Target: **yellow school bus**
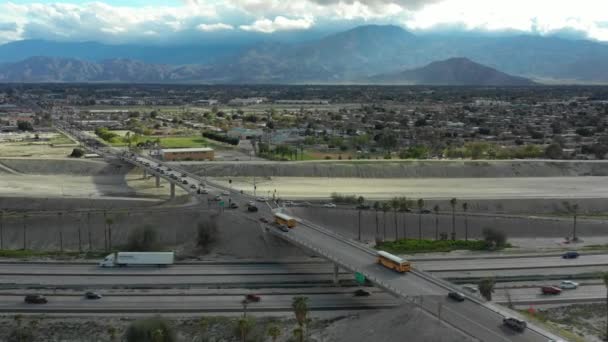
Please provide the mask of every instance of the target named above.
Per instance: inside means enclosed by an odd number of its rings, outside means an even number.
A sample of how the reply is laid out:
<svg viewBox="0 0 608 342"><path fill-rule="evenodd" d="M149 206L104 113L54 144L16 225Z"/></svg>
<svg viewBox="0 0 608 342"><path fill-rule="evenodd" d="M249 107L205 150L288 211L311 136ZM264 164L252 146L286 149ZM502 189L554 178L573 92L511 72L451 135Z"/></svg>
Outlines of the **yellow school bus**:
<svg viewBox="0 0 608 342"><path fill-rule="evenodd" d="M296 219L290 216L282 213L275 213L274 216L275 220L275 224L276 223L280 225L284 225L288 227L289 228L294 228L296 225Z"/></svg>
<svg viewBox="0 0 608 342"><path fill-rule="evenodd" d="M411 266L410 262L406 260L391 254L383 251L378 251L378 257L377 262L382 265L388 268L396 271L402 273L411 271Z"/></svg>

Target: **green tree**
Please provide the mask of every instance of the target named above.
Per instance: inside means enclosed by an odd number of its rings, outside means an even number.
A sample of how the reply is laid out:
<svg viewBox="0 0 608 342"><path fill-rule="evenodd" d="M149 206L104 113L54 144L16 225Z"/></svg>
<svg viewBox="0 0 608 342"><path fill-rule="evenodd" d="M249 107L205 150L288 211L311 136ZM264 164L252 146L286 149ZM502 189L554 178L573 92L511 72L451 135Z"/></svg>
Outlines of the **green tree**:
<svg viewBox="0 0 608 342"><path fill-rule="evenodd" d="M296 320L299 326L303 327L307 320L308 310L309 312L308 305L308 297L301 296L293 297L292 304L292 308L294 312Z"/></svg>
<svg viewBox="0 0 608 342"><path fill-rule="evenodd" d="M457 202L457 198L453 198L450 200L450 204L452 209L452 229L451 238L452 240L456 240L456 234L455 215L455 210Z"/></svg>
<svg viewBox="0 0 608 342"><path fill-rule="evenodd" d="M422 240L422 211L424 208L425 203L423 199L421 197L417 202L418 209L418 213L419 221L418 219L419 236L419 240Z"/></svg>
<svg viewBox="0 0 608 342"><path fill-rule="evenodd" d="M32 123L28 121L18 120L17 123L17 128L21 131L33 131L33 127Z"/></svg>
<svg viewBox="0 0 608 342"><path fill-rule="evenodd" d="M492 299L492 294L494 291L495 282L494 279L490 278L486 278L486 279L481 280L478 285L479 291L480 293L486 300L491 301Z"/></svg>
<svg viewBox="0 0 608 342"><path fill-rule="evenodd" d="M436 204L433 208L433 210L435 214L435 240L438 240L439 236L439 213L440 209L439 205Z"/></svg>
<svg viewBox="0 0 608 342"><path fill-rule="evenodd" d="M465 241L468 241L468 217L467 212L468 208L468 204L469 203L466 202L462 203L462 208L464 215L465 234Z"/></svg>
<svg viewBox="0 0 608 342"><path fill-rule="evenodd" d="M69 156L69 157L76 158L80 158L84 156L84 151L82 149L78 148L74 148L72 152Z"/></svg>
<svg viewBox="0 0 608 342"><path fill-rule="evenodd" d="M482 234L486 243L486 247L489 249L493 249L500 248L505 246L507 242L507 238L506 234L502 231L490 228L483 228Z"/></svg>
<svg viewBox="0 0 608 342"><path fill-rule="evenodd" d="M276 325L273 324L269 326L267 330L267 335L271 338L273 342L276 342L278 338L281 334L281 332L280 328Z"/></svg>
<svg viewBox="0 0 608 342"><path fill-rule="evenodd" d="M128 236L127 246L127 250L139 252L152 251L159 249L158 234L155 228L151 226L146 226L142 227L138 227L131 231Z"/></svg>

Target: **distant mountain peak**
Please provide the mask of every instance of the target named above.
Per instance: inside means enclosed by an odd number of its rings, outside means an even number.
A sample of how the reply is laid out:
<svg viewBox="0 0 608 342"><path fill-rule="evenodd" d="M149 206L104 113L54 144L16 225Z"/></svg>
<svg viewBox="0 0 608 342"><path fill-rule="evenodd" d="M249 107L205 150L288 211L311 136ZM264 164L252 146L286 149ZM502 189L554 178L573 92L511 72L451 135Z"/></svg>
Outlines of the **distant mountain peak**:
<svg viewBox="0 0 608 342"><path fill-rule="evenodd" d="M483 86L525 86L535 84L530 79L509 75L490 67L475 62L465 57L453 57L445 60L433 62L423 67L415 69L408 70L394 74L388 74L375 76L370 79L377 82L396 83L407 83L429 85L460 85Z"/></svg>

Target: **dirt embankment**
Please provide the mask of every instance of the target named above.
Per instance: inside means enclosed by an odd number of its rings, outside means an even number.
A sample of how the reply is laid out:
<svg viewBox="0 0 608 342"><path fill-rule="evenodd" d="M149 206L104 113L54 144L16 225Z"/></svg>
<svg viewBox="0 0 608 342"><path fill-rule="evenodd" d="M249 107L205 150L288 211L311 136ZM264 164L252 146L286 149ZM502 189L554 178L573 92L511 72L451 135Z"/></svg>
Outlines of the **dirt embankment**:
<svg viewBox="0 0 608 342"><path fill-rule="evenodd" d="M290 177L342 177L365 178L426 178L447 177L454 178L517 177L558 177L581 176L608 176L608 162L600 161L548 161L544 160L486 161L404 161L376 160L374 161L341 161L287 162L209 162L205 163L189 162L178 163L184 168L196 174L219 177L223 176Z"/></svg>
<svg viewBox="0 0 608 342"><path fill-rule="evenodd" d="M165 208L161 207L142 210L112 210L87 213L65 211L61 214L35 215L11 215L3 219L2 240L3 244L2 249L19 249L24 247L24 230L26 240L25 245L26 249L53 251L57 251L62 243L65 251L78 251L80 245L83 250L104 251L107 237L111 236L112 246L119 248L127 243L130 232L140 227L147 226L154 227L164 248L178 251L182 256L198 255L195 244L198 223L208 220L217 211L203 209L196 207ZM262 227L254 217L244 217L228 211L218 216L217 224L219 233L216 243L213 244L208 257L280 260L284 258L305 256L300 250L272 235L265 233Z"/></svg>
<svg viewBox="0 0 608 342"><path fill-rule="evenodd" d="M128 165L120 163L110 163L100 160L74 159L41 159L19 158L2 158L0 163L6 167L19 173L25 174L46 175L54 175L58 174L63 175L100 176L111 175L123 175L129 172L132 167Z"/></svg>

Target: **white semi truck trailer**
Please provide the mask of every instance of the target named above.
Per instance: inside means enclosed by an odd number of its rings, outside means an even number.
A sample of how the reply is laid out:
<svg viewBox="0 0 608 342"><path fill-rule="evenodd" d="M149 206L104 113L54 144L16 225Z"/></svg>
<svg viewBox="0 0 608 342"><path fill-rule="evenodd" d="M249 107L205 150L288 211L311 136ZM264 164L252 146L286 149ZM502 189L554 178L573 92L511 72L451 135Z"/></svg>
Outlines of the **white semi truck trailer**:
<svg viewBox="0 0 608 342"><path fill-rule="evenodd" d="M158 267L170 265L174 263L174 252L115 252L105 257L99 264L100 267L112 267L135 266L158 266Z"/></svg>

